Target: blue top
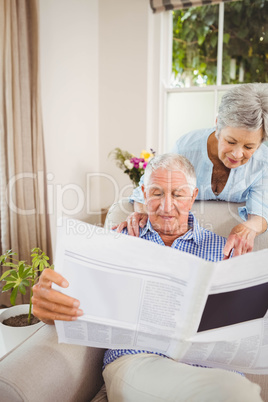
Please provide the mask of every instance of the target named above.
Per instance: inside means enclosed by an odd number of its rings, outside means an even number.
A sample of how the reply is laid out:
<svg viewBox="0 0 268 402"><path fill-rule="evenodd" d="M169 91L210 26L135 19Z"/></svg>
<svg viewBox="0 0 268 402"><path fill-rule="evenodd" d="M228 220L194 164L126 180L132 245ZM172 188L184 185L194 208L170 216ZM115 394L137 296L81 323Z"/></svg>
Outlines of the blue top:
<svg viewBox="0 0 268 402"><path fill-rule="evenodd" d="M223 249L226 242L226 238L215 234L201 227L192 213L189 213L188 223L189 229L185 234L175 239L171 247L192 254L209 261L219 261L223 259ZM124 355L144 353L153 353L144 350L124 349L110 349L105 352L104 359L104 367L119 357ZM139 237L159 244L165 246L163 241L157 232L153 229L149 220L144 228L140 228L140 233ZM127 234L127 229L125 228L122 233ZM168 357L160 353L154 353L166 357Z"/></svg>
<svg viewBox="0 0 268 402"><path fill-rule="evenodd" d="M240 203L245 202L246 206L238 208L239 214L243 220L247 220L248 214L252 214L264 217L268 223L268 147L263 144L257 149L247 163L236 168L230 169L230 173L225 187L219 195L214 194L211 187L211 183L213 164L208 156L207 149L207 144L208 138L215 130L215 128L201 129L192 131L178 139L173 147L172 152L184 155L194 166L197 178L197 186L199 190L197 199L202 200L220 200ZM134 190L129 200L145 203L140 186ZM141 178L140 185L143 183L143 178Z"/></svg>

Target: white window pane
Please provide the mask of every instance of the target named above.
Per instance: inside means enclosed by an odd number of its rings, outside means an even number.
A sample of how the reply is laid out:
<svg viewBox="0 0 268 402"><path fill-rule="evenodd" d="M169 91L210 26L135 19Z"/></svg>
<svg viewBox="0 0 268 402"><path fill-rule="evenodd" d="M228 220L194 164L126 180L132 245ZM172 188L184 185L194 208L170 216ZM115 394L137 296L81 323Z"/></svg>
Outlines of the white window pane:
<svg viewBox="0 0 268 402"><path fill-rule="evenodd" d="M213 127L215 123L214 107L215 101L215 95L214 91L208 91L204 92L169 93L167 98L167 120L165 142L165 152L170 151L177 139L191 130L200 128Z"/></svg>

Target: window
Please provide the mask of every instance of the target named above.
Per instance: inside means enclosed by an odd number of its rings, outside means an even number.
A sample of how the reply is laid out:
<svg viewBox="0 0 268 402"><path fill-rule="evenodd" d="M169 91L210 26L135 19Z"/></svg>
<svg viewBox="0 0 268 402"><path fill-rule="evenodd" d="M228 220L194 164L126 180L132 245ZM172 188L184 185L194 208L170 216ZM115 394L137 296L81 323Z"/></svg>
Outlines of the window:
<svg viewBox="0 0 268 402"><path fill-rule="evenodd" d="M254 82L268 82L268 0L244 0L212 5L184 9L173 12L173 59L172 66L173 76L172 85L181 87L245 83Z"/></svg>
<svg viewBox="0 0 268 402"><path fill-rule="evenodd" d="M256 82L268 83L268 0L239 0L187 9L151 14L149 22L149 45L150 53L148 69L148 121L146 139L148 147L152 146L160 153L170 151L178 138L184 134L195 129L214 126L222 95L234 85L241 83Z"/></svg>
<svg viewBox="0 0 268 402"><path fill-rule="evenodd" d="M166 152L171 150L176 140L184 134L194 129L214 126L219 105L222 95L234 84L254 82L268 82L268 0L242 0L179 10L171 12L169 23L169 30L173 28L172 51L170 48L170 65L172 59L172 67L162 82L166 83L163 90L162 106L163 114L162 135L160 143L160 152Z"/></svg>

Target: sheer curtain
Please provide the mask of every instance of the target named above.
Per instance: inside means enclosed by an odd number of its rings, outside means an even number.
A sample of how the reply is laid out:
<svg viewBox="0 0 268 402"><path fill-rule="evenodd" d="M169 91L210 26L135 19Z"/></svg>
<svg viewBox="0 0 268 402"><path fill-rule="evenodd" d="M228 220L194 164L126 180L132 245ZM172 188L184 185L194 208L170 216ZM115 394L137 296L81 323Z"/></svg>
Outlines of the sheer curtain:
<svg viewBox="0 0 268 402"><path fill-rule="evenodd" d="M38 54L38 5L37 0L0 0L0 72L1 76L0 95L0 215L1 253L11 248L18 253L20 259L29 261L31 247L39 247L49 254L50 246L46 200L46 180L40 97ZM0 304L8 304L9 295L1 293Z"/></svg>

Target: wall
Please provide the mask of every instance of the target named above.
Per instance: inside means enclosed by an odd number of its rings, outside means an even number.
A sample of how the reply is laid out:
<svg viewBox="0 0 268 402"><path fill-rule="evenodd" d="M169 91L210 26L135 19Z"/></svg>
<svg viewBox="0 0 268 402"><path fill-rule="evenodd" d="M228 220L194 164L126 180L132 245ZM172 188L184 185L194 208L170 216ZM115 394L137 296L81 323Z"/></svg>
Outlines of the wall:
<svg viewBox="0 0 268 402"><path fill-rule="evenodd" d="M146 145L147 111L148 25L148 14L152 15L148 0L39 0L40 8L40 48L41 84L44 134L50 206L50 218L53 248L55 250L57 217L67 215L92 222L100 222L100 209L107 207L117 198L130 193L130 181L107 155L116 147L120 147L138 155Z"/></svg>
<svg viewBox="0 0 268 402"><path fill-rule="evenodd" d="M48 190L50 205L50 219L53 249L55 248L56 226L57 219L62 215L69 215L83 219L89 216L86 211L87 189L87 173L99 171L98 105L98 0L40 0L40 44L41 90L43 113L43 121L46 161L48 177ZM91 209L99 210L99 192L97 187Z"/></svg>
<svg viewBox="0 0 268 402"><path fill-rule="evenodd" d="M100 166L101 172L105 172L110 177L101 180L101 204L103 208L109 206L117 196L116 189L120 194L120 198L129 193L131 185L128 176L123 174L108 155L117 146L138 156L142 149L146 147L147 89L147 70L148 22L149 2L142 0L100 0L99 5L99 129L100 151ZM112 184L110 176L116 179L116 183Z"/></svg>

